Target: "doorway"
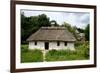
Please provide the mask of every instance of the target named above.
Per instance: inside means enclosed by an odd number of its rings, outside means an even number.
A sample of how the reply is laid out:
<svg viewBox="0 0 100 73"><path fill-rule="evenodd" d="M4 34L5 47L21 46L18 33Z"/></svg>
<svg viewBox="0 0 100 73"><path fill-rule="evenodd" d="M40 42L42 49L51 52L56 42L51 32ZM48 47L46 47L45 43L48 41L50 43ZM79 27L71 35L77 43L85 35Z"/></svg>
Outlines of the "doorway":
<svg viewBox="0 0 100 73"><path fill-rule="evenodd" d="M45 50L48 50L49 48L49 42L45 42Z"/></svg>

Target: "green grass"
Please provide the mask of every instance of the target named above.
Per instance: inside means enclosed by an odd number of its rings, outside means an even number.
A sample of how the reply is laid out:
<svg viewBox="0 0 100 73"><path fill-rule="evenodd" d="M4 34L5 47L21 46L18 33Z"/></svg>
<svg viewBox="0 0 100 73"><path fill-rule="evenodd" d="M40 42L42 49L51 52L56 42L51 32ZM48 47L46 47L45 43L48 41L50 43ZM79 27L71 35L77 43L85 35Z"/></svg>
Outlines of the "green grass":
<svg viewBox="0 0 100 73"><path fill-rule="evenodd" d="M65 49L61 50L50 50L46 52L45 59L47 61L61 61L76 60L84 60L89 59L89 46L88 42L86 43L76 43L75 45L75 49L77 50L73 51L69 50L63 50ZM43 55L42 51L37 49L31 50L28 49L28 45L21 45L21 61L22 63L31 62L43 62Z"/></svg>
<svg viewBox="0 0 100 73"><path fill-rule="evenodd" d="M28 52L28 45L21 45L21 53Z"/></svg>
<svg viewBox="0 0 100 73"><path fill-rule="evenodd" d="M29 62L42 62L43 60L43 55L41 51L36 49L32 50L30 50L26 49L28 50L24 49L21 51L21 63L22 63L26 62L24 63Z"/></svg>
<svg viewBox="0 0 100 73"><path fill-rule="evenodd" d="M67 50L62 49L64 50L51 50L46 53L46 61L63 61L67 60L65 61L70 60L84 60L89 59L89 44L87 43L80 43L82 44L78 43L75 45L78 45L74 48L77 49L75 51Z"/></svg>
<svg viewBox="0 0 100 73"><path fill-rule="evenodd" d="M51 50L47 52L46 55L46 61L63 61L67 60L65 61L70 60L80 60L89 59L85 57L84 50L83 52L77 51L63 50L58 50L53 53L52 54L53 50Z"/></svg>

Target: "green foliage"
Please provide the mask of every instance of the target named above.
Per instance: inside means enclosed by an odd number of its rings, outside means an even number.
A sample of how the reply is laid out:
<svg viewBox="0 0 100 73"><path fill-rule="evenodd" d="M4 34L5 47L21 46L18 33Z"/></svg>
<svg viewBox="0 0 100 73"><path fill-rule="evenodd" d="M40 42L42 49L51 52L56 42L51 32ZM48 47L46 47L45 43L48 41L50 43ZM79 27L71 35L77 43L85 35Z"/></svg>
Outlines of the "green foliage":
<svg viewBox="0 0 100 73"><path fill-rule="evenodd" d="M88 57L86 53L86 51L82 51L82 50L77 51L65 50L59 50L53 51L55 50L50 50L50 51L46 53L46 61L59 61L72 60L81 60L88 59Z"/></svg>
<svg viewBox="0 0 100 73"><path fill-rule="evenodd" d="M66 27L67 30L73 33L74 31L74 30L71 26L71 24L65 22L61 25L65 27Z"/></svg>
<svg viewBox="0 0 100 73"><path fill-rule="evenodd" d="M46 16L48 15L42 14L37 16L33 16L29 17L24 16L24 12L22 15L21 13L21 42L22 44L27 43L26 40L30 35L34 33L39 29L41 28L39 27L45 27L52 26L52 24L50 23L54 22L55 23L54 26L59 26L55 20L50 21L50 19Z"/></svg>
<svg viewBox="0 0 100 73"><path fill-rule="evenodd" d="M30 50L26 52L22 52L21 55L21 62L24 62L22 63L27 62L42 62L43 60L43 55L41 51L36 49L34 50Z"/></svg>
<svg viewBox="0 0 100 73"><path fill-rule="evenodd" d="M87 60L89 57L89 42L85 42L84 44L80 43L82 44L78 46L76 48L77 55L78 54L85 57Z"/></svg>
<svg viewBox="0 0 100 73"><path fill-rule="evenodd" d="M28 45L21 45L21 52L28 52Z"/></svg>
<svg viewBox="0 0 100 73"><path fill-rule="evenodd" d="M76 28L78 27L75 28L81 33L84 33L84 29L80 28Z"/></svg>
<svg viewBox="0 0 100 73"><path fill-rule="evenodd" d="M22 63L27 62L42 62L43 60L43 54L41 50L36 49L32 50L28 50L28 49L27 45L22 45L21 48L21 61Z"/></svg>
<svg viewBox="0 0 100 73"><path fill-rule="evenodd" d="M75 49L77 50L73 51L67 49L65 50L66 49L60 50L51 50L46 53L46 61L58 61L71 60L82 60L89 59L89 42L84 42L86 43L76 43L76 45L77 45Z"/></svg>
<svg viewBox="0 0 100 73"><path fill-rule="evenodd" d="M74 45L76 46L74 47L77 47L84 44L82 41L76 41Z"/></svg>
<svg viewBox="0 0 100 73"><path fill-rule="evenodd" d="M50 21L49 18L44 14L42 14L38 16L38 21L37 21L39 26L42 27L40 26L45 26L43 27L48 26L52 26L50 25Z"/></svg>
<svg viewBox="0 0 100 73"><path fill-rule="evenodd" d="M72 27L71 24L65 22L61 25L64 27L66 27L66 31L67 30L73 34L76 39L77 39L77 35L75 31L77 27L76 26Z"/></svg>
<svg viewBox="0 0 100 73"><path fill-rule="evenodd" d="M90 34L89 28L90 30L89 24L88 24L85 29L85 32L84 30L86 40L89 41L89 32Z"/></svg>
<svg viewBox="0 0 100 73"><path fill-rule="evenodd" d="M59 50L53 51L55 50L50 50L50 51L46 53L46 61L63 61L67 59L66 57L68 53L69 55L69 51L67 54L67 51L63 50Z"/></svg>
<svg viewBox="0 0 100 73"><path fill-rule="evenodd" d="M45 57L45 61L61 61L76 60L84 60L89 59L89 42L81 43L77 42L75 46L76 46L75 49L77 50L73 51L69 50L69 49L55 50L55 49L47 51ZM43 57L43 52L40 50L36 49L32 50L28 50L28 46L26 45L22 45L21 48L21 61L22 63L27 62L42 62L44 58Z"/></svg>
<svg viewBox="0 0 100 73"><path fill-rule="evenodd" d="M25 42L28 37L33 33L37 31L40 27L45 26L43 27L47 26L51 26L49 18L44 14L40 14L42 15L28 17L24 16L24 14L21 14L21 38L22 42L21 40L22 43Z"/></svg>

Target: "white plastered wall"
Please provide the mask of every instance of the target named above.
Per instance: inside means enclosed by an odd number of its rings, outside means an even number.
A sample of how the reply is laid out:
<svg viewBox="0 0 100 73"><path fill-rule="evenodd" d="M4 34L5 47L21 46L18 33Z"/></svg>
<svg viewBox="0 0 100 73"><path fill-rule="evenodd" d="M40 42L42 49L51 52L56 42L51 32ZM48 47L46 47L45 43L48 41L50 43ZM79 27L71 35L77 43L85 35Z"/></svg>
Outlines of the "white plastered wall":
<svg viewBox="0 0 100 73"><path fill-rule="evenodd" d="M74 43L70 42L69 41L65 47L65 43L63 42L59 42L59 46L58 47L57 42L49 42L49 50L55 49L58 50L63 49L67 49L74 50L75 48L74 47ZM37 41L37 45L35 45L35 42L29 42L29 49L39 49L44 50L45 49L45 45L44 42Z"/></svg>
<svg viewBox="0 0 100 73"><path fill-rule="evenodd" d="M61 45L57 46L57 42L51 42L49 43L49 47L50 51L52 49L60 50L61 49L67 49L74 50L74 43L71 43L69 41L65 47L65 43L63 42L59 42L60 44Z"/></svg>
<svg viewBox="0 0 100 73"><path fill-rule="evenodd" d="M43 50L44 48L44 43L42 42L37 42L37 45L35 45L35 42L29 42L29 49L39 49Z"/></svg>

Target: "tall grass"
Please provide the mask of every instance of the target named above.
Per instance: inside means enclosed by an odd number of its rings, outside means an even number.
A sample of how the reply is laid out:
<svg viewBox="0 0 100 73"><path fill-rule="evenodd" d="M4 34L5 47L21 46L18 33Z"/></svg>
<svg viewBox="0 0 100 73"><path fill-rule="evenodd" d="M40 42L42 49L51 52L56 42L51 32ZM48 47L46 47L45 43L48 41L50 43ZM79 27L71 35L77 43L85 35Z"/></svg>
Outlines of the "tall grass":
<svg viewBox="0 0 100 73"><path fill-rule="evenodd" d="M45 57L45 61L61 61L76 60L82 60L89 59L89 42L83 43L79 43L79 42L75 44L75 48L76 50L75 51L67 50L68 49L64 50L66 49L58 50L50 50L46 52ZM44 55L43 57L43 52L42 51L37 49L31 50L28 49L28 45L21 45L21 61L22 63L27 62L43 62L44 57L43 59Z"/></svg>
<svg viewBox="0 0 100 73"><path fill-rule="evenodd" d="M28 52L28 45L21 45L21 52Z"/></svg>
<svg viewBox="0 0 100 73"><path fill-rule="evenodd" d="M89 44L87 43L82 44L84 43L79 44L81 43L77 44L76 49L75 47L76 50L75 51L67 50L61 49L63 50L51 50L46 53L46 61L59 61L72 60L82 60L89 59Z"/></svg>
<svg viewBox="0 0 100 73"><path fill-rule="evenodd" d="M84 43L84 44L77 46L76 49L77 54L83 56L87 59L89 59L89 54L90 56L89 49L89 44L88 43Z"/></svg>
<svg viewBox="0 0 100 73"><path fill-rule="evenodd" d="M37 49L31 50L29 50L27 45L22 45L21 50L21 63L22 63L26 62L24 63L29 62L42 62L43 60L43 55L41 51Z"/></svg>

